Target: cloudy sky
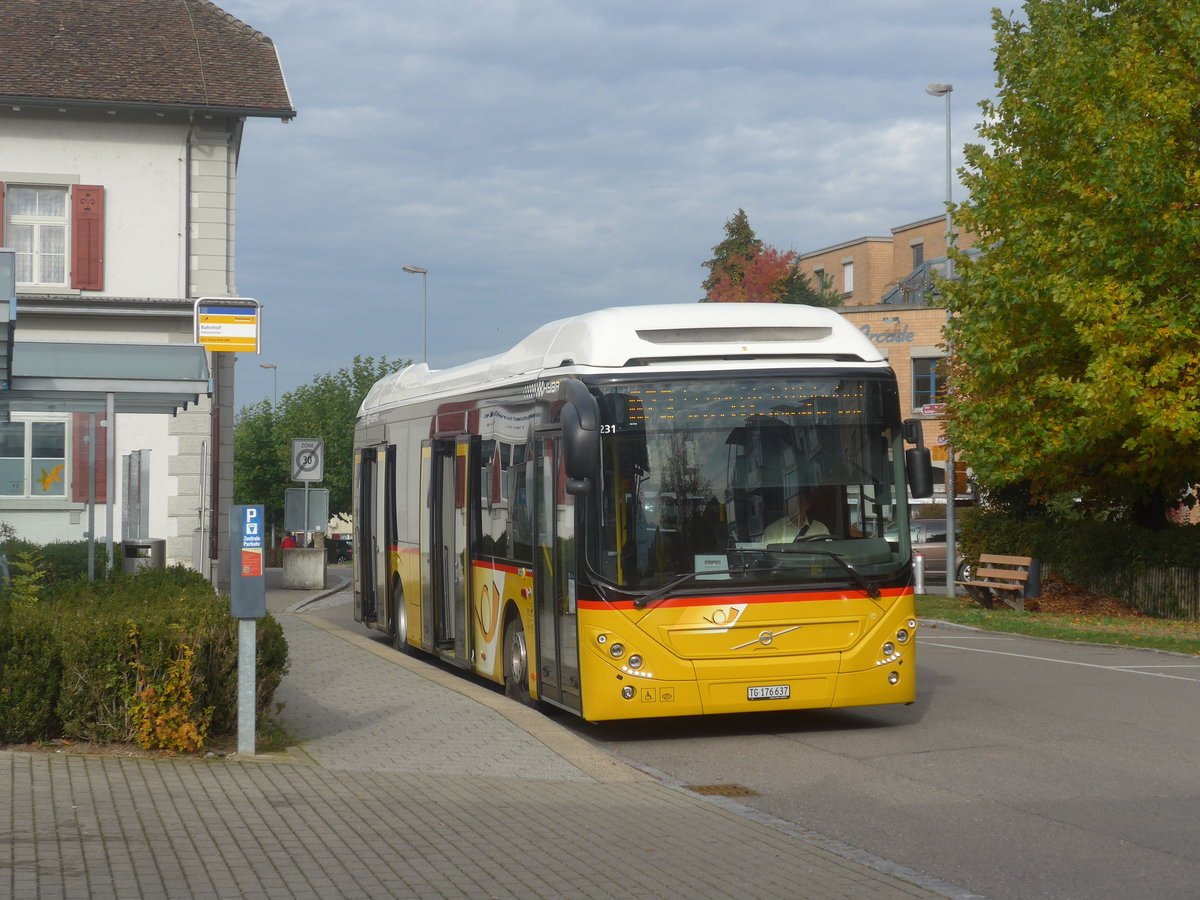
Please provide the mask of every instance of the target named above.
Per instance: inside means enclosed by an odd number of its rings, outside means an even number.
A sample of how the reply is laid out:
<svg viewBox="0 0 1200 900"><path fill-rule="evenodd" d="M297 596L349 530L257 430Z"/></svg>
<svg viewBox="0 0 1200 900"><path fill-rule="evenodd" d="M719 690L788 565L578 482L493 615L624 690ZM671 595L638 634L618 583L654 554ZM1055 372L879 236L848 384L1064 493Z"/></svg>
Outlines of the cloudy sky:
<svg viewBox="0 0 1200 900"><path fill-rule="evenodd" d="M763 241L785 250L810 251L945 212L945 102L924 93L929 82L952 82L955 167L979 119L978 101L994 95L990 2L965 0L383 0L217 0L217 4L275 41L299 116L291 124L252 119L245 132L239 175L238 292L263 302L263 355L239 357L238 406L272 397L274 374L255 363L275 363L279 393L349 364L354 355L422 358L422 277L401 272L405 263L429 269L428 362L437 369L501 351L547 320L606 306L699 300L704 262L739 206Z"/></svg>

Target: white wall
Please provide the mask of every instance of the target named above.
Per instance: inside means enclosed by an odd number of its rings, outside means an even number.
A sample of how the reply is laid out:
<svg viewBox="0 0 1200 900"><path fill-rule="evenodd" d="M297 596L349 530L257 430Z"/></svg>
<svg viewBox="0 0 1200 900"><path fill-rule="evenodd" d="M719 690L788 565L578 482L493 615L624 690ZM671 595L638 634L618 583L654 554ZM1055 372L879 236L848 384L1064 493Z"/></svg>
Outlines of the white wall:
<svg viewBox="0 0 1200 900"><path fill-rule="evenodd" d="M205 120L203 128L145 113L70 112L0 109L0 181L100 185L105 188L104 289L100 292L60 290L53 293L93 298L177 299L235 294L233 243L237 145L223 119ZM121 537L121 456L138 449L151 449L150 538L167 538L167 562L192 563L192 537L201 505L201 460L214 452L210 441L211 412L207 397L177 416L119 416L116 425L116 466L114 539ZM17 340L128 342L192 342L191 316L38 314L20 309L16 332ZM53 509L10 500L0 505L0 520L11 522L23 537L38 541L79 539L86 529L86 514L77 503L61 502ZM224 504L232 492L232 385L230 381L221 455ZM106 537L104 507L96 508L96 538Z"/></svg>
<svg viewBox="0 0 1200 900"><path fill-rule="evenodd" d="M19 181L22 176L66 176L70 183L105 186L105 251L104 290L88 296L180 298L187 295L183 277L185 157L187 126L164 123L138 123L120 119L79 122L24 113L0 118L0 181Z"/></svg>

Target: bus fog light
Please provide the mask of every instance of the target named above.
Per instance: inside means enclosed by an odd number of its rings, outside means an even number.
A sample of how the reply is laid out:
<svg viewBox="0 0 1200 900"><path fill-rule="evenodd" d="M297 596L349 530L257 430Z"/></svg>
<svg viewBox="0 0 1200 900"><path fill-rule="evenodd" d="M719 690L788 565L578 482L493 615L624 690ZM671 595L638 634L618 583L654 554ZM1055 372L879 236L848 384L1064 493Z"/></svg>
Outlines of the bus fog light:
<svg viewBox="0 0 1200 900"><path fill-rule="evenodd" d="M629 700L633 699L636 693L636 689L632 686L626 686L622 688L621 694L624 699Z"/></svg>
<svg viewBox="0 0 1200 900"><path fill-rule="evenodd" d="M618 642L612 644L609 648L610 655L614 658L621 658L624 654L625 650L624 645Z"/></svg>
<svg viewBox="0 0 1200 900"><path fill-rule="evenodd" d="M894 685L898 683L900 679L899 673L895 671L891 671L888 675L887 679L889 684Z"/></svg>
<svg viewBox="0 0 1200 900"><path fill-rule="evenodd" d="M606 644L608 640L608 636L605 634L599 634L596 639L598 643L602 645Z"/></svg>
<svg viewBox="0 0 1200 900"><path fill-rule="evenodd" d="M909 638L909 631L905 629L901 629L897 631L896 640L900 643L906 643Z"/></svg>
<svg viewBox="0 0 1200 900"><path fill-rule="evenodd" d="M634 654L629 657L628 666L632 669L637 669L641 668L643 661L642 657L638 654Z"/></svg>
<svg viewBox="0 0 1200 900"><path fill-rule="evenodd" d="M909 619L907 623L907 627L912 630L916 629L918 622L914 619Z"/></svg>
<svg viewBox="0 0 1200 900"><path fill-rule="evenodd" d="M882 651L884 656L889 657L893 655L895 651L895 645L890 641L883 644Z"/></svg>

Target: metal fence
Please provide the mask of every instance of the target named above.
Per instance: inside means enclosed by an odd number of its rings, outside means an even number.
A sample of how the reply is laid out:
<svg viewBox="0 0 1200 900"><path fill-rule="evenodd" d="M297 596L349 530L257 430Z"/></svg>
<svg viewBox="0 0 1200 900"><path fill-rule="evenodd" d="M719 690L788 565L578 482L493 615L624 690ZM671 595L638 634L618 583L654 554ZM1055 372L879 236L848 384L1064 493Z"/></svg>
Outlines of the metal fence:
<svg viewBox="0 0 1200 900"><path fill-rule="evenodd" d="M1150 616L1172 620L1200 621L1200 570L1180 568L1167 568L1082 578L1073 576L1069 579L1092 591L1116 597Z"/></svg>

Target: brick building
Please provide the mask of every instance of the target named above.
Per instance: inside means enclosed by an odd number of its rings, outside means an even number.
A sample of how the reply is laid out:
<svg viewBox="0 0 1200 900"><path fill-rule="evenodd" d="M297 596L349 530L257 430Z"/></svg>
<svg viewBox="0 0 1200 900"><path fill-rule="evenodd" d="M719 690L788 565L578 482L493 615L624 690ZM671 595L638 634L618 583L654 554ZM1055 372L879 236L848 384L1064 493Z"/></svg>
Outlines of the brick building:
<svg viewBox="0 0 1200 900"><path fill-rule="evenodd" d="M939 304L934 278L944 273L946 260L946 220L943 215L892 228L890 236L866 236L800 255L801 266L815 284L841 292L845 305L838 311L857 324L885 355L898 375L902 415L924 420L924 438L941 473L939 490L944 495L946 449L941 422L930 406L944 400L940 363L948 354L941 340L947 312ZM958 249L973 252L977 238L969 232L958 232L955 239Z"/></svg>

